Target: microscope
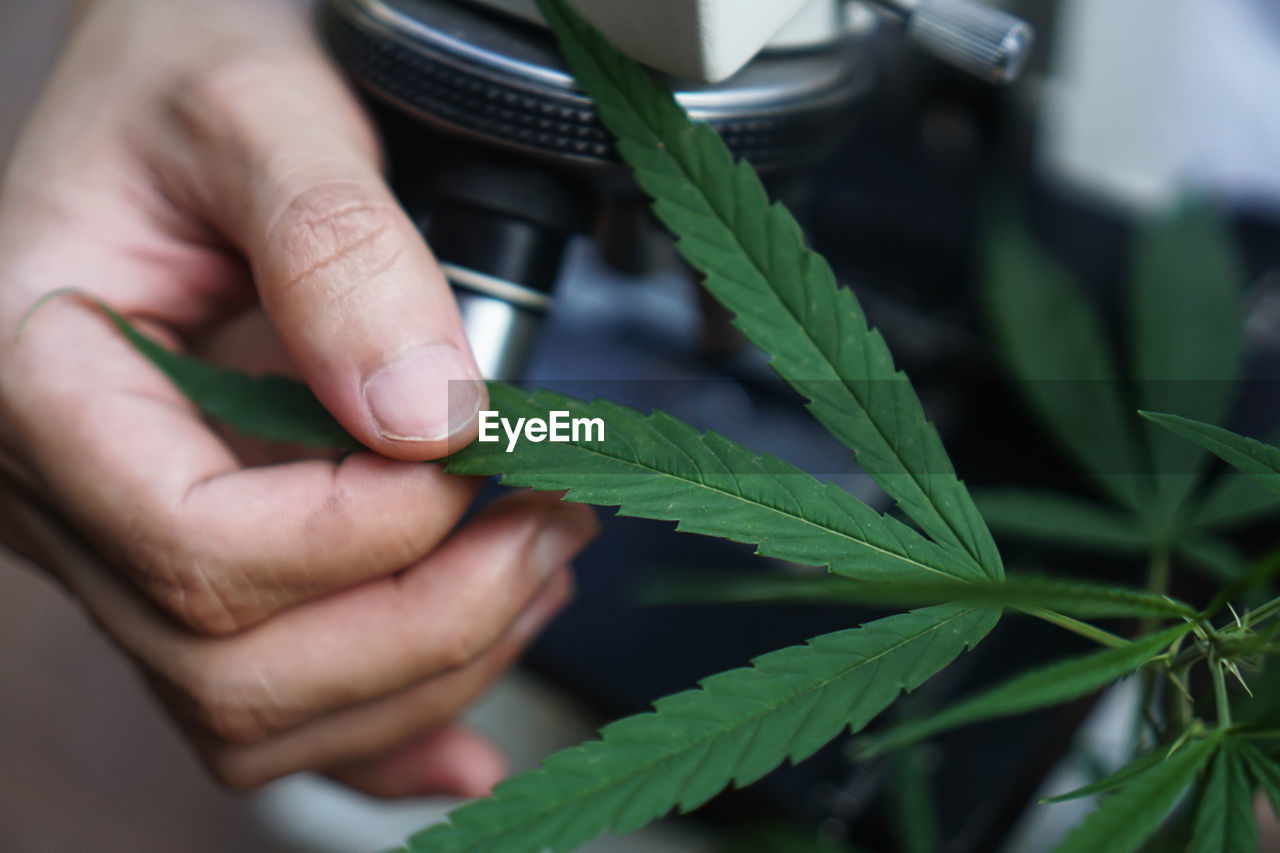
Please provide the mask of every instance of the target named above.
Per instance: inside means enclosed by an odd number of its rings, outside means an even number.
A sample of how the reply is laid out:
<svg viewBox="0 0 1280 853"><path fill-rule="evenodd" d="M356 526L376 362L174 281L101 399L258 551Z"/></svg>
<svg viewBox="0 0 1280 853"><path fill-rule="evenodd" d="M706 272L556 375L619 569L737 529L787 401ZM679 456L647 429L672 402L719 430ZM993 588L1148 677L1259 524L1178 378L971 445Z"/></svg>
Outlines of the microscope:
<svg viewBox="0 0 1280 853"><path fill-rule="evenodd" d="M368 99L391 153L393 186L433 249L453 286L473 350L486 377L521 379L554 293L566 244L576 234L598 230L599 222L629 222L611 230L612 258L635 256L617 247L635 243L644 222L620 214L634 195L588 100L574 84L532 0L326 0L319 21L328 48ZM868 46L885 18L897 19L908 43L995 85L1016 79L1032 44L1032 29L1017 18L975 0L875 0L874 4L826 0L579 0L574 5L618 47L659 74L693 118L715 126L735 155L779 179L837 147L851 124L854 109L872 85Z"/></svg>

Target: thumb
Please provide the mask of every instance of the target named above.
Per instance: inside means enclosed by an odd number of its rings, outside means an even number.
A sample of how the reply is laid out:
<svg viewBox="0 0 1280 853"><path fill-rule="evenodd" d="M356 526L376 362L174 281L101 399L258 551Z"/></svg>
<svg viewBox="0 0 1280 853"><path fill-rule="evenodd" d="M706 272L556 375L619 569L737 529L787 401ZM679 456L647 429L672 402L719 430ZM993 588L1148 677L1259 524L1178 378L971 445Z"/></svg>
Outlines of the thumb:
<svg viewBox="0 0 1280 853"><path fill-rule="evenodd" d="M248 259L263 306L304 380L346 429L374 451L407 461L437 458L475 438L478 412L488 399L448 283L427 246L382 179L375 138L357 102L317 48L300 43L293 51L226 61L197 80L181 101L179 126L187 138L186 173L194 177L205 214L238 245Z"/></svg>

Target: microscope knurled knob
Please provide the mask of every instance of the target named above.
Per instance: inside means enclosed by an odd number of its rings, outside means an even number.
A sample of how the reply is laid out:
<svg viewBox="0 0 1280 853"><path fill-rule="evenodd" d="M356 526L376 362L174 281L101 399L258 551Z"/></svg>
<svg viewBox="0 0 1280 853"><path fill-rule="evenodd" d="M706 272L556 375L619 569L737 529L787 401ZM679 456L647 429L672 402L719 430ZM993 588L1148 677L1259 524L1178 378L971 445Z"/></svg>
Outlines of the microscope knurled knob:
<svg viewBox="0 0 1280 853"><path fill-rule="evenodd" d="M1012 82L1018 75L1034 39L1034 32L1028 24L1003 11L972 0L918 0L907 19L907 37L922 48L940 59L979 77L997 83Z"/></svg>

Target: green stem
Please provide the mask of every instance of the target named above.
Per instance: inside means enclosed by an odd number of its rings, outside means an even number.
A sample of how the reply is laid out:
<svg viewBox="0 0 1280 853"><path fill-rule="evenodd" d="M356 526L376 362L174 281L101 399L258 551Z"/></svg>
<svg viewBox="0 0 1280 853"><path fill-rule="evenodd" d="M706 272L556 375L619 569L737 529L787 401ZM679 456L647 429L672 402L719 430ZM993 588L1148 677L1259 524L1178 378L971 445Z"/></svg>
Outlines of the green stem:
<svg viewBox="0 0 1280 853"><path fill-rule="evenodd" d="M1147 589L1150 593L1161 596L1166 595L1169 583L1171 563L1170 558L1170 550L1167 544L1162 543L1157 545L1152 552L1147 573ZM1155 631L1158 626L1158 617L1145 617L1140 624L1139 636L1145 636Z"/></svg>
<svg viewBox="0 0 1280 853"><path fill-rule="evenodd" d="M1266 621L1280 613L1280 597L1276 597L1248 613L1248 623L1251 627Z"/></svg>
<svg viewBox="0 0 1280 853"><path fill-rule="evenodd" d="M1156 545L1151 554L1147 574L1147 591L1157 595L1165 595L1168 587L1170 570L1170 559L1169 546L1162 541ZM1157 685L1157 674L1152 668L1144 668L1139 676L1140 692L1140 708L1148 712L1152 707ZM1154 632L1159 626L1158 617L1145 617L1139 622L1138 637L1144 637Z"/></svg>
<svg viewBox="0 0 1280 853"><path fill-rule="evenodd" d="M1213 678L1218 722L1219 729L1231 728L1232 720L1229 702L1226 689L1226 683L1224 669L1217 657L1210 658L1211 673Z"/></svg>
<svg viewBox="0 0 1280 853"><path fill-rule="evenodd" d="M1117 648L1129 645L1130 641L1093 625L1042 607L1017 607L1020 611L1098 643L1109 648Z"/></svg>

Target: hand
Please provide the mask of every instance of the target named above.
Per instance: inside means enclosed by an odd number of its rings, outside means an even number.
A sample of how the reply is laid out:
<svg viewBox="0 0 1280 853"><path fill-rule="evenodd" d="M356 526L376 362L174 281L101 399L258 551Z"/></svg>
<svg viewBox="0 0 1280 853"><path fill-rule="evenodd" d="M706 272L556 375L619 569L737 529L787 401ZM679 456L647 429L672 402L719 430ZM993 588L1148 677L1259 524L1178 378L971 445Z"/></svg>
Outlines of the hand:
<svg viewBox="0 0 1280 853"><path fill-rule="evenodd" d="M485 395L444 276L381 178L375 137L354 99L319 49L296 7L266 0L97 0L83 17L12 159L0 197L0 539L56 577L139 665L219 779L248 787L310 767L376 794L483 793L503 774L501 759L484 740L449 721L501 671L569 596L568 562L596 532L591 511L544 496L511 495L456 529L478 486L422 463L473 437ZM241 367L293 367L351 433L375 452L247 467L250 455L226 441L92 309L73 299L55 299L37 312L19 339L18 322L41 295L67 286L99 297L172 346L227 352L227 332L260 305L275 335L233 349Z"/></svg>

